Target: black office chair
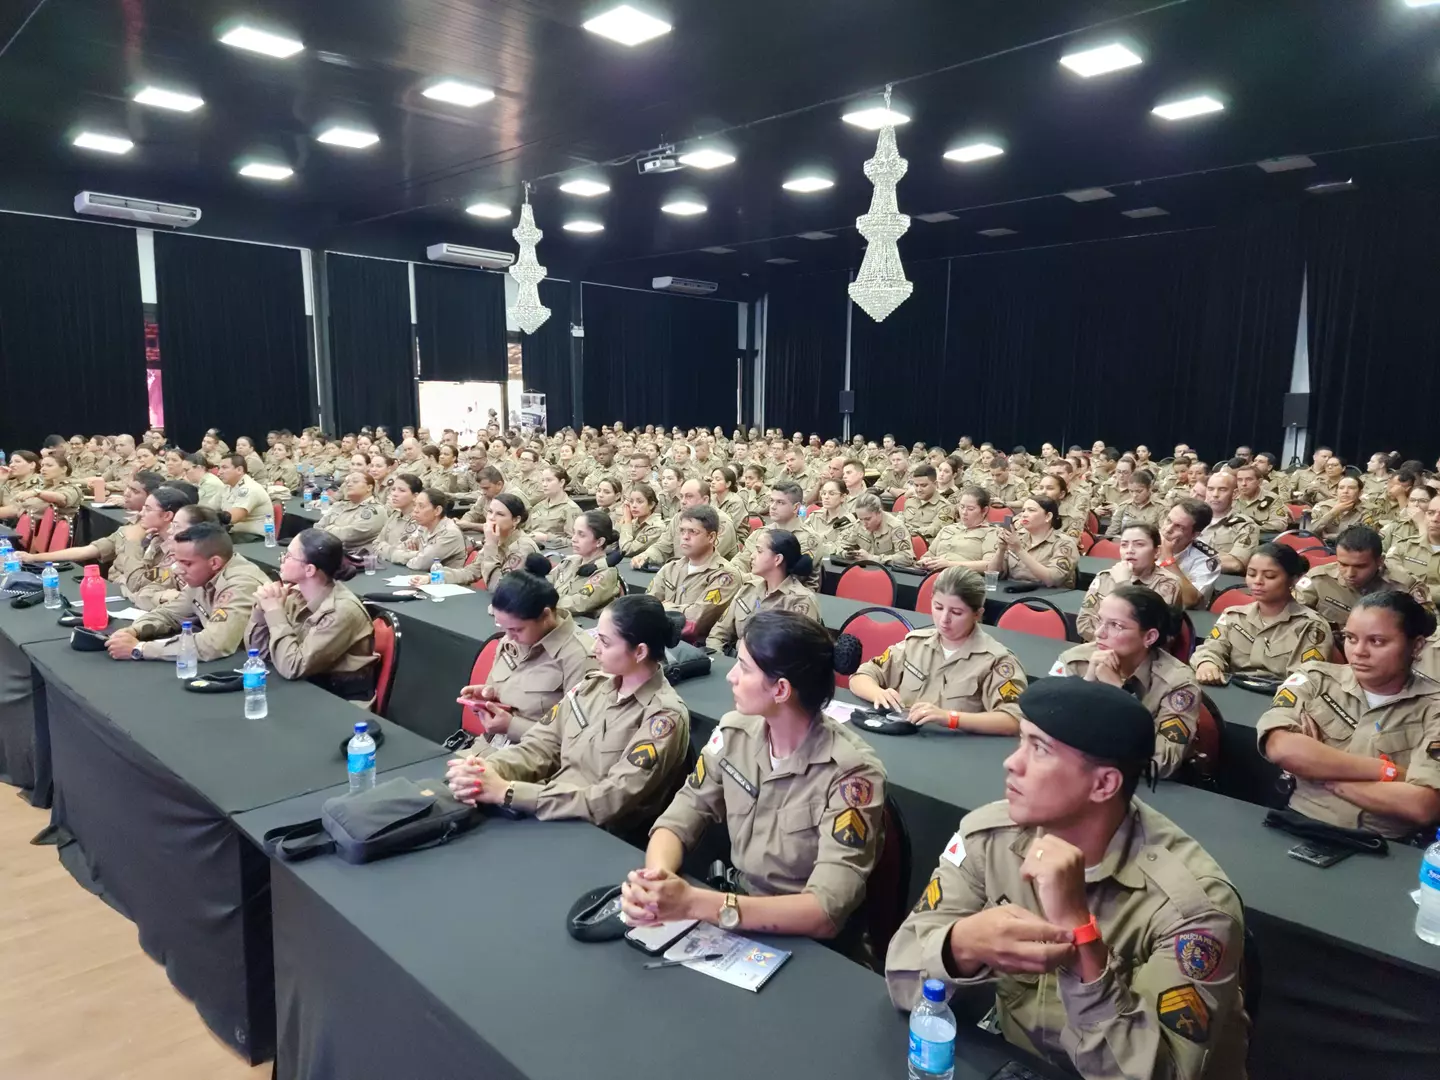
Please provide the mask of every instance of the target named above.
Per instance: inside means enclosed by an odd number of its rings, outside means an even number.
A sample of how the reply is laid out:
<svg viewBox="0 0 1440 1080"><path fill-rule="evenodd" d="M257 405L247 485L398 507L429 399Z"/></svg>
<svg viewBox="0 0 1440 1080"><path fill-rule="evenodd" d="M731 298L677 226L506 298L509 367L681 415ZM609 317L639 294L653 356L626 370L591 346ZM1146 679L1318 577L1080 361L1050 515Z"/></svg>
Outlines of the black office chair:
<svg viewBox="0 0 1440 1080"><path fill-rule="evenodd" d="M1259 948L1247 919L1244 937L1242 964L1239 975L1242 991L1244 1007L1250 1021L1252 1032L1257 1027L1263 984L1263 971Z"/></svg>
<svg viewBox="0 0 1440 1080"><path fill-rule="evenodd" d="M884 841L878 860L867 881L863 913L871 941L876 970L883 974L884 959L891 939L900 927L909 911L909 884L912 867L912 851L908 830L901 812L893 797L887 796L883 810Z"/></svg>

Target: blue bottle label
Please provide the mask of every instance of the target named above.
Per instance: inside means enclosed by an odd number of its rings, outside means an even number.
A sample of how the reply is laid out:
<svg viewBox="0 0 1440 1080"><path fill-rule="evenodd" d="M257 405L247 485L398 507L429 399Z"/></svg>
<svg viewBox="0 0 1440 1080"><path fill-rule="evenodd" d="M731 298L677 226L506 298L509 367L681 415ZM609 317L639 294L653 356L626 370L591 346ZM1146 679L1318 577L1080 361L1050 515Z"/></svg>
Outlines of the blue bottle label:
<svg viewBox="0 0 1440 1080"><path fill-rule="evenodd" d="M248 671L243 673L243 687L247 691L264 689L265 683L266 672L260 671Z"/></svg>
<svg viewBox="0 0 1440 1080"><path fill-rule="evenodd" d="M1422 860L1419 873L1419 881L1422 887L1428 887L1433 889L1440 890L1440 867L1427 860Z"/></svg>
<svg viewBox="0 0 1440 1080"><path fill-rule="evenodd" d="M939 1074L946 1073L953 1069L954 1059L954 1042L935 1042L922 1039L912 1031L909 1037L909 1062L918 1071Z"/></svg>
<svg viewBox="0 0 1440 1080"><path fill-rule="evenodd" d="M348 753L348 772L353 773L363 773L374 769L376 757L375 750L363 753L352 751Z"/></svg>

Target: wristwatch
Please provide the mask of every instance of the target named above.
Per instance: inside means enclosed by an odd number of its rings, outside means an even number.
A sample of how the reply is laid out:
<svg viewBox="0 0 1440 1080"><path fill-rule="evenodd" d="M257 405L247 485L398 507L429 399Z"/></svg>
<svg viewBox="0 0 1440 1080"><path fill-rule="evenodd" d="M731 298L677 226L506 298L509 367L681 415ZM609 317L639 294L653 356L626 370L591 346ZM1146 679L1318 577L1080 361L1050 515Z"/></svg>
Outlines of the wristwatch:
<svg viewBox="0 0 1440 1080"><path fill-rule="evenodd" d="M503 796L502 805L505 809L512 807L515 795L515 785L512 783L507 786Z"/></svg>
<svg viewBox="0 0 1440 1080"><path fill-rule="evenodd" d="M141 645L138 644L132 648L131 655L131 659L135 661L144 660L143 649Z"/></svg>
<svg viewBox="0 0 1440 1080"><path fill-rule="evenodd" d="M732 892L725 894L724 901L719 914L718 924L724 930L733 931L738 929L741 922L737 895Z"/></svg>

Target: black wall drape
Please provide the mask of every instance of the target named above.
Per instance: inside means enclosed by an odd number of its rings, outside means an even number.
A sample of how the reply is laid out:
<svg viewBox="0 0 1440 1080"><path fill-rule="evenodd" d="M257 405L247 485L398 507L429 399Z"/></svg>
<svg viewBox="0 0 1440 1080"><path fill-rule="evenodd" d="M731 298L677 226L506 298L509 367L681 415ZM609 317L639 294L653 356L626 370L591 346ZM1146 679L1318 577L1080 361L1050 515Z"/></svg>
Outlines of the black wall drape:
<svg viewBox="0 0 1440 1080"><path fill-rule="evenodd" d="M415 264L417 326L421 380L504 382L507 377L506 328L504 278L502 274Z"/></svg>
<svg viewBox="0 0 1440 1080"><path fill-rule="evenodd" d="M365 425L386 424L393 433L418 421L409 298L408 263L349 256L327 253L331 361L337 416L334 427L337 432L354 431Z"/></svg>
<svg viewBox="0 0 1440 1080"><path fill-rule="evenodd" d="M1405 456L1433 462L1440 451L1440 434L1430 414L1440 392L1440 305L1436 300L1436 283L1440 281L1440 200L1431 195L1390 193L1382 197L1348 194L1315 201L1307 210L1304 229L1308 280L1308 328L1311 386L1308 432L1311 445L1329 444L1343 457L1364 467L1363 458L1378 450L1398 450Z"/></svg>
<svg viewBox="0 0 1440 1080"><path fill-rule="evenodd" d="M619 419L629 424L662 423L668 426L733 426L736 412L738 319L736 303L670 296L586 283L584 289L585 347L584 403L587 422L597 425Z"/></svg>
<svg viewBox="0 0 1440 1080"><path fill-rule="evenodd" d="M547 394L547 419L550 430L555 431L572 423L573 413L573 381L571 375L570 282L548 279L539 284L539 293L542 304L551 309L551 315L534 334L522 335L522 361L524 386L527 391Z"/></svg>
<svg viewBox="0 0 1440 1080"><path fill-rule="evenodd" d="M950 267L945 261L914 265L906 272L913 285L911 297L879 324L857 306L851 314L851 384L856 396L851 431L878 442L884 433L894 433L908 443L922 438L928 443L954 444L959 432L951 434L956 409L947 394L936 394L935 380L944 367L947 326L947 288Z"/></svg>
<svg viewBox="0 0 1440 1080"><path fill-rule="evenodd" d="M776 283L769 291L765 332L764 414L766 426L830 436L840 434L839 394L844 385L848 272L807 275Z"/></svg>
<svg viewBox="0 0 1440 1080"><path fill-rule="evenodd" d="M148 424L143 315L135 234L131 229L0 213L0 376L7 390L0 397L0 429L6 450L37 448L47 434L140 433Z"/></svg>
<svg viewBox="0 0 1440 1080"><path fill-rule="evenodd" d="M155 242L158 314L167 436L183 447L195 449L208 426L219 427L227 442L246 434L262 446L266 430L282 427L298 430L310 421L311 379L300 252L294 249L156 233Z"/></svg>

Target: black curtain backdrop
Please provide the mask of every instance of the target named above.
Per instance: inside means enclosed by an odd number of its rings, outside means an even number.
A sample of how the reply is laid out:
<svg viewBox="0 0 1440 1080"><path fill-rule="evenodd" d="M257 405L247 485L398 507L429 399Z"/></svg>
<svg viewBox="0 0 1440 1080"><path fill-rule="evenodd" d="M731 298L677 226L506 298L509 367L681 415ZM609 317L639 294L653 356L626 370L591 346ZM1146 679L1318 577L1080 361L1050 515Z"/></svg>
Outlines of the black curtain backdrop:
<svg viewBox="0 0 1440 1080"><path fill-rule="evenodd" d="M363 425L386 424L393 433L417 422L417 412L407 263L327 253L331 363L337 414L333 427L338 432L358 430Z"/></svg>
<svg viewBox="0 0 1440 1080"><path fill-rule="evenodd" d="M0 213L0 378L7 389L0 397L0 427L6 450L37 449L46 435L140 433L148 424L143 317L135 231L126 228Z"/></svg>
<svg viewBox="0 0 1440 1080"><path fill-rule="evenodd" d="M949 393L936 393L936 381L944 369L947 328L947 289L950 267L946 261L917 264L906 269L913 286L911 297L879 324L856 305L851 315L851 385L856 397L851 432L879 442L883 434L892 433L909 443L922 438L925 442L952 446L960 432L952 432L956 410Z"/></svg>
<svg viewBox="0 0 1440 1080"><path fill-rule="evenodd" d="M1440 278L1440 201L1430 195L1393 193L1382 197L1347 194L1313 200L1306 213L1304 236L1309 285L1307 312L1311 386L1308 432L1310 445L1330 445L1347 460L1364 467L1364 458L1378 450L1398 450L1405 456L1433 463L1440 452L1440 433L1429 414L1440 392L1440 312L1434 289Z"/></svg>
<svg viewBox="0 0 1440 1080"><path fill-rule="evenodd" d="M158 315L167 436L181 446L194 450L208 427L217 426L228 443L245 434L262 446L267 429L285 427L298 431L310 421L310 369L300 253L295 249L157 233L155 239Z"/></svg>
<svg viewBox="0 0 1440 1080"><path fill-rule="evenodd" d="M573 388L571 374L570 299L570 282L547 279L539 283L540 302L551 309L551 315L534 334L522 334L522 361L524 386L527 391L546 394L547 420L550 430L555 431L572 423L573 413Z"/></svg>
<svg viewBox="0 0 1440 1080"><path fill-rule="evenodd" d="M416 304L420 359L421 380L504 382L507 378L507 354L504 279L502 274L415 264Z"/></svg>
<svg viewBox="0 0 1440 1080"><path fill-rule="evenodd" d="M769 291L765 332L764 412L766 427L781 427L788 433L798 430L827 437L841 433L839 395L844 386L848 271L804 276L776 283Z"/></svg>
<svg viewBox="0 0 1440 1080"><path fill-rule="evenodd" d="M585 331L583 391L586 421L596 425L620 419L629 424L733 427L736 410L738 318L736 303L671 296L586 283L583 295Z"/></svg>

